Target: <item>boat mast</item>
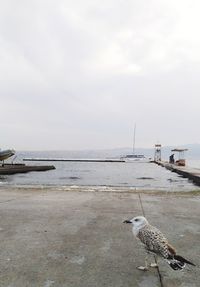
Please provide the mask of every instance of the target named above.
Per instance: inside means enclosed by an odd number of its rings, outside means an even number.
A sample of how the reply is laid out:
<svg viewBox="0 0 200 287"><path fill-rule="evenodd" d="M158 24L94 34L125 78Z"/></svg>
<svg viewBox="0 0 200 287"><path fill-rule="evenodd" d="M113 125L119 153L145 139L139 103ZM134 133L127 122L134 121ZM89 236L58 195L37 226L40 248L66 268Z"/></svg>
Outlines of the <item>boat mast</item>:
<svg viewBox="0 0 200 287"><path fill-rule="evenodd" d="M136 123L134 126L133 142L133 156L135 153L135 139L136 127Z"/></svg>

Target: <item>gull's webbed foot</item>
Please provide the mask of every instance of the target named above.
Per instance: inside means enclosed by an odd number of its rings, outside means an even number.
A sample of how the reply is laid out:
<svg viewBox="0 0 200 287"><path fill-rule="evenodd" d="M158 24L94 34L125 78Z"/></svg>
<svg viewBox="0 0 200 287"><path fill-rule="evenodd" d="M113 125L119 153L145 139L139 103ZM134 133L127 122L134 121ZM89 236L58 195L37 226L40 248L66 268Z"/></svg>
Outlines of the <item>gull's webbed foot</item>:
<svg viewBox="0 0 200 287"><path fill-rule="evenodd" d="M139 270L144 271L148 271L148 265L147 256L145 259L145 266L140 266L136 268Z"/></svg>
<svg viewBox="0 0 200 287"><path fill-rule="evenodd" d="M152 263L151 262L150 267L155 268L159 267L158 266L158 264L156 263Z"/></svg>
<svg viewBox="0 0 200 287"><path fill-rule="evenodd" d="M137 269L143 271L148 271L149 270L147 266L138 266Z"/></svg>

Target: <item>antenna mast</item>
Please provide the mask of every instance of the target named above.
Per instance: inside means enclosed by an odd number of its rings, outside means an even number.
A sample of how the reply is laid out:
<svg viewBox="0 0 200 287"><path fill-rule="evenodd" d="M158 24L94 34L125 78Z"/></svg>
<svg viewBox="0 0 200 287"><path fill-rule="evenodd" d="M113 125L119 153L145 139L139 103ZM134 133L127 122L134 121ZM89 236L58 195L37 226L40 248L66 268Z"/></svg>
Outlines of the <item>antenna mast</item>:
<svg viewBox="0 0 200 287"><path fill-rule="evenodd" d="M135 139L136 127L136 123L134 126L133 142L133 156L135 153Z"/></svg>

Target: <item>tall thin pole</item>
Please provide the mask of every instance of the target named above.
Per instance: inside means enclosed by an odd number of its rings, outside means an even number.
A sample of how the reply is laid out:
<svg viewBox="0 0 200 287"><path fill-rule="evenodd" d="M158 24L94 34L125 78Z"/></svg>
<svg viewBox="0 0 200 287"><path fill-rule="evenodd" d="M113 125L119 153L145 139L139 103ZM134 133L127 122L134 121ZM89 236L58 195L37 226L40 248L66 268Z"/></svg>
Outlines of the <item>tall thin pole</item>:
<svg viewBox="0 0 200 287"><path fill-rule="evenodd" d="M133 156L135 153L135 141L136 127L136 123L134 126L133 142Z"/></svg>

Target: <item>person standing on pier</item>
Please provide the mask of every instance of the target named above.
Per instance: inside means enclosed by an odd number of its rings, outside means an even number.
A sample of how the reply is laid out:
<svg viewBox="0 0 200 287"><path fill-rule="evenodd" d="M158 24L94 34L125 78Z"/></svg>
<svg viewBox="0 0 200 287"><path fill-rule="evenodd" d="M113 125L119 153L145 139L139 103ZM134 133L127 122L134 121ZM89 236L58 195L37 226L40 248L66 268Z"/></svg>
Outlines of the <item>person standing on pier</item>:
<svg viewBox="0 0 200 287"><path fill-rule="evenodd" d="M170 155L169 159L169 163L174 164L175 160L174 159L174 154Z"/></svg>

